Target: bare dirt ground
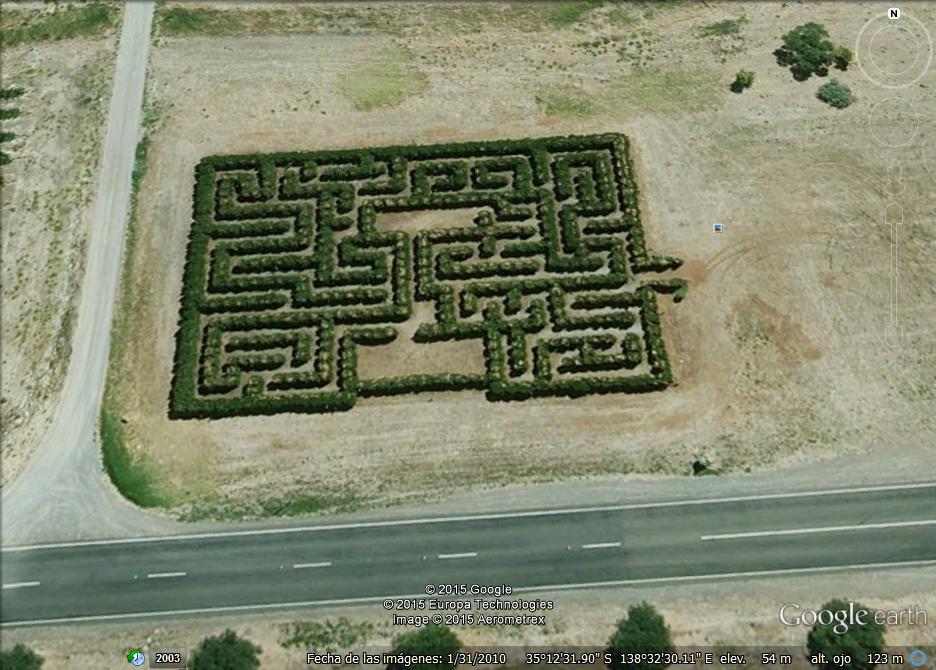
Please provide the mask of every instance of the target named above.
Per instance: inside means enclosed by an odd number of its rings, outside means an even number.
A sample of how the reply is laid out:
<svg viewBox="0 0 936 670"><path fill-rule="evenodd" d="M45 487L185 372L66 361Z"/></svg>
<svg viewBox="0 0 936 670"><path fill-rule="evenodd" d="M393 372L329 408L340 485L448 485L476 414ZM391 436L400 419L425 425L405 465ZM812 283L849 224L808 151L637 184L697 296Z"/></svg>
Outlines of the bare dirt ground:
<svg viewBox="0 0 936 670"><path fill-rule="evenodd" d="M2 348L2 463L0 484L5 485L15 477L48 427L68 365L78 291L83 274L85 242L98 175L103 128L115 55L116 31L110 31L106 36L22 44L3 50L3 85L22 87L26 92L8 105L22 110L18 118L3 123L5 129L16 133L17 137L3 148L14 158L3 170L2 206L2 319L0 325ZM3 3L7 22L18 12L44 13L35 3Z"/></svg>
<svg viewBox="0 0 936 670"><path fill-rule="evenodd" d="M857 102L837 111L815 99L820 80L797 82L771 55L784 31L810 20L825 24L834 42L851 46L873 7L853 4L683 4L656 11L602 7L563 28L495 8L470 31L434 7L431 21L386 18L382 27L344 23L316 28L317 35L159 36L151 54L146 106L158 113L127 259L129 271L115 337L119 352L110 369L107 406L119 416L131 458L176 514L230 518L294 510L339 509L438 498L458 490L568 478L687 474L694 456L705 453L722 473L775 468L843 455L926 454L932 463L936 442L933 404L936 375L933 244L936 69L902 93L922 116L913 144L890 154L870 139L868 113L891 93L872 84L854 67L833 75L855 91ZM661 393L490 403L474 392L368 399L346 413L170 421L167 412L183 262L190 221L193 168L203 155L304 150L620 131L632 139L642 192L643 220L652 248L687 260L678 274L690 280L689 298L676 306L664 301L664 327L678 385ZM882 341L889 314L890 231L882 221L888 161L900 157L906 185L900 259L902 346L890 349ZM371 76L388 50L395 54L395 89L362 99L349 81ZM756 85L739 96L727 87L741 67L756 71ZM706 36L703 28L727 19L741 19L737 35ZM917 4L913 10L931 24L936 18L933 5ZM725 233L713 236L712 222L724 222Z"/></svg>
<svg viewBox="0 0 936 670"><path fill-rule="evenodd" d="M779 608L788 602L815 608L833 598L854 599L872 610L902 610L918 608L927 613L926 619L886 627L886 645L916 647L936 638L936 591L919 589L920 580L933 579L932 569L904 571L889 571L865 576L860 593L855 593L854 576L846 573L816 577L647 588L535 594L539 598L555 601L555 608L547 615L546 626L462 626L453 628L465 646L508 646L513 668L523 666L522 648L583 646L599 647L607 642L616 621L626 614L628 606L648 599L653 602L669 624L675 645L716 647L749 645L803 647L809 627L786 627L779 623ZM46 667L89 667L105 669L126 667L125 653L136 647L148 650L179 648L194 650L201 639L231 627L260 646L262 669L297 670L304 668L306 651L385 651L394 637L407 628L393 626L391 616L380 608L367 606L254 616L218 617L189 622L97 625L65 628L13 629L4 632L4 648L23 641L46 658ZM287 647L283 644L296 629L295 624L332 626L332 636L320 634L305 637L305 643ZM337 641L352 633L351 643ZM795 667L806 667L800 657ZM752 648L738 650L751 654ZM802 653L790 648L787 653Z"/></svg>

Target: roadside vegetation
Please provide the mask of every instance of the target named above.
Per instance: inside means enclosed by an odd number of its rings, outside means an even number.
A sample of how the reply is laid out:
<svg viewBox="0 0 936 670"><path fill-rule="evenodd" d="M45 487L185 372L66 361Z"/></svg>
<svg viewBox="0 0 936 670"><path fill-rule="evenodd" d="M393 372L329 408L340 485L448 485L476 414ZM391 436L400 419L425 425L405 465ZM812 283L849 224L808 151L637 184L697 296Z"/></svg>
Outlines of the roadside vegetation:
<svg viewBox="0 0 936 670"><path fill-rule="evenodd" d="M340 617L336 620L314 621L302 621L285 624L281 627L280 645L287 649L315 649L322 652L333 652L359 645L366 644L374 634L375 630L374 624L368 621L356 623L345 617Z"/></svg>
<svg viewBox="0 0 936 670"><path fill-rule="evenodd" d="M42 658L31 649L25 645L21 644L17 644L10 649L0 652L0 670L40 670L44 662Z"/></svg>
<svg viewBox="0 0 936 670"><path fill-rule="evenodd" d="M54 41L79 37L92 37L101 35L116 25L120 11L113 5L102 3L83 3L71 5L56 6L52 11L19 9L14 11L5 11L0 26L0 47L9 48L25 43L44 41Z"/></svg>
<svg viewBox="0 0 936 670"><path fill-rule="evenodd" d="M864 623L850 623L845 631L835 629L841 624L836 620L825 624L817 622L810 631L807 638L807 648L810 655L823 654L827 662L816 666L821 670L840 670L841 665L832 661L837 655L846 655L852 659L848 667L852 670L872 670L876 664L870 662L870 657L883 651L885 642L885 627L871 619ZM836 599L823 604L819 611L828 610L838 616L847 617L851 605L844 600ZM854 603L855 610L870 610L860 604Z"/></svg>
<svg viewBox="0 0 936 670"><path fill-rule="evenodd" d="M126 431L122 421L106 398L102 405L99 428L100 440L104 468L111 480L128 500L142 507L170 506L174 501L161 490L152 468L138 458L134 458L128 449Z"/></svg>
<svg viewBox="0 0 936 670"><path fill-rule="evenodd" d="M99 420L99 434L104 468L113 483L128 500L142 507L172 506L175 502L160 485L153 467L130 452L128 441L128 431L121 418L120 407L109 375L105 385ZM135 150L134 164L131 176L131 200L125 244L125 255L128 259L133 253L137 237L137 205L140 186L146 173L150 136L158 122L158 112L150 105L144 107L141 135ZM111 337L109 370L113 369L114 361L120 360L126 346L126 321L133 311L132 284L132 275L126 262L122 272L115 319Z"/></svg>
<svg viewBox="0 0 936 670"><path fill-rule="evenodd" d="M611 662L606 665L613 670L633 669L642 670L660 670L667 667L668 663L653 663L651 657L636 664L622 662L621 653L669 653L674 649L670 630L662 616L653 605L645 602L628 607L627 615L618 621L616 629L609 642L608 652L612 654Z"/></svg>
<svg viewBox="0 0 936 670"><path fill-rule="evenodd" d="M258 670L260 666L259 655L262 649L246 638L238 636L233 630L228 629L219 635L205 638L192 655L191 664L191 670Z"/></svg>
<svg viewBox="0 0 936 670"><path fill-rule="evenodd" d="M446 659L460 650L462 645L458 637L448 626L431 623L423 627L401 634L395 639L390 654L409 656L424 655L439 656ZM453 670L457 665L444 661L437 664L388 664L388 670Z"/></svg>
<svg viewBox="0 0 936 670"><path fill-rule="evenodd" d="M298 3L289 7L238 7L235 2L223 7L191 6L181 3L170 6L157 5L155 17L155 34L160 37L272 35L293 35L331 33L344 34L381 34L402 36L412 31L455 32L478 32L494 26L508 25L519 30L535 32L563 29L572 29L599 16L613 26L628 27L642 19L651 19L655 14L679 6L680 0L662 0L626 3L604 2L597 0L568 0L563 2L465 3L431 3L415 13L405 7L387 3L358 7L351 3L322 6Z"/></svg>

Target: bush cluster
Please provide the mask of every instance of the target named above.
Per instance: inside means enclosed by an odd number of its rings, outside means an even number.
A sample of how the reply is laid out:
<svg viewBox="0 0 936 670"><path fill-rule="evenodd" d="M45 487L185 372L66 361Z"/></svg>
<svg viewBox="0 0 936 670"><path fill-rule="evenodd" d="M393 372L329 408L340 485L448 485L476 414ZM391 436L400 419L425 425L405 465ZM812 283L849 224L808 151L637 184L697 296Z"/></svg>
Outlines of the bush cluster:
<svg viewBox="0 0 936 670"><path fill-rule="evenodd" d="M810 22L796 27L782 37L783 44L774 53L779 65L789 67L795 79L801 81L816 75L822 77L828 74L829 67L834 66L845 71L853 58L853 53L846 47L836 45L828 39L828 32L823 25L814 22Z"/></svg>
<svg viewBox="0 0 936 670"><path fill-rule="evenodd" d="M638 273L674 270L681 261L647 251L626 137L615 134L356 150L207 157L196 167L191 230L183 283L169 415L178 418L213 417L293 411L318 412L349 409L360 396L483 388L491 399L658 390L672 381L656 310L656 293L678 291L677 279L645 284L634 293L622 289ZM416 342L482 338L485 352L485 374L440 374L361 380L357 371L357 347L383 345L398 336L393 324L410 319L414 299L434 302L436 319L417 328ZM474 210L472 225L418 231L386 231L377 226L381 213L447 209ZM647 360L650 373L621 375ZM628 332L639 321L644 337Z"/></svg>
<svg viewBox="0 0 936 670"><path fill-rule="evenodd" d="M820 100L833 107L839 109L847 108L853 102L854 97L850 88L834 79L820 86L817 92L817 96Z"/></svg>

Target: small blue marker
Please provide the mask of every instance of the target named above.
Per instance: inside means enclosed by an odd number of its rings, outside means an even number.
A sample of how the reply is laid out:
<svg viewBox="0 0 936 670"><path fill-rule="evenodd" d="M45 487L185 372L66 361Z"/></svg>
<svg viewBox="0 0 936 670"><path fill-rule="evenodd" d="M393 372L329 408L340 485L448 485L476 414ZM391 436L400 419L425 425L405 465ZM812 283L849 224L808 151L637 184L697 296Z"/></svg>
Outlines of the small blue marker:
<svg viewBox="0 0 936 670"><path fill-rule="evenodd" d="M713 233L720 234L723 232L723 224L719 223L715 223L714 225L713 223Z"/></svg>
<svg viewBox="0 0 936 670"><path fill-rule="evenodd" d="M908 658L909 663L914 667L922 667L926 663L927 657L925 653L922 649L914 649L909 653Z"/></svg>

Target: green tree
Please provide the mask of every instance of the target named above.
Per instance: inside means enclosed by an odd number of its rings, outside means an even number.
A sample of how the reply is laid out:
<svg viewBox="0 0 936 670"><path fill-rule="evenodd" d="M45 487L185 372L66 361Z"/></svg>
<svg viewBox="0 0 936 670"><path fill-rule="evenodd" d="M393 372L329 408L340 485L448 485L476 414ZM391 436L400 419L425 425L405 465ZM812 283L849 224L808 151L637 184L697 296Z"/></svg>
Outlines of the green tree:
<svg viewBox="0 0 936 670"><path fill-rule="evenodd" d="M0 652L0 670L39 670L43 664L43 659L28 647L22 644L18 644L10 649Z"/></svg>
<svg viewBox="0 0 936 670"><path fill-rule="evenodd" d="M836 47L828 38L828 34L824 26L813 21L799 26L790 31L783 36L783 46L777 49L774 53L779 64L790 68L794 78L801 81L808 79L811 75L826 76L830 65L836 60Z"/></svg>
<svg viewBox="0 0 936 670"><path fill-rule="evenodd" d="M746 89L751 87L755 79L755 75L752 71L741 69L736 75L735 79L730 86L730 90L735 93L741 93Z"/></svg>
<svg viewBox="0 0 936 670"><path fill-rule="evenodd" d="M644 602L629 607L627 616L618 621L616 630L610 639L608 651L612 654L612 660L607 666L613 670L628 668L638 668L642 670L661 670L669 665L668 663L657 664L646 662L636 663L622 663L621 653L666 652L674 651L670 631L663 618L651 604Z"/></svg>
<svg viewBox="0 0 936 670"><path fill-rule="evenodd" d="M807 647L810 655L824 654L827 662L823 664L817 664L821 670L871 670L876 664L868 663L868 654L881 652L884 646L884 626L875 622L868 616L868 621L863 624L849 624L844 631L837 620L829 624L815 623L807 638ZM849 609L849 603L836 599L825 603L821 609L830 611L843 618ZM851 659L851 665L841 666L832 664L832 657L837 654L848 654ZM862 605L854 603L855 612L868 609Z"/></svg>
<svg viewBox="0 0 936 670"><path fill-rule="evenodd" d="M853 102L854 97L850 89L833 78L832 80L820 86L816 94L819 99L833 107L841 109L848 107Z"/></svg>
<svg viewBox="0 0 936 670"><path fill-rule="evenodd" d="M394 641L391 653L407 655L438 655L443 657L443 662L436 664L413 664L405 666L392 663L387 666L389 670L406 667L410 670L452 670L456 664L448 663L446 658L449 653L453 654L461 648L461 642L455 634L448 626L433 624L428 625L400 635Z"/></svg>
<svg viewBox="0 0 936 670"><path fill-rule="evenodd" d="M258 656L262 649L245 638L241 638L233 630L227 629L220 635L205 638L193 654L191 665L192 670L258 670L260 664Z"/></svg>

